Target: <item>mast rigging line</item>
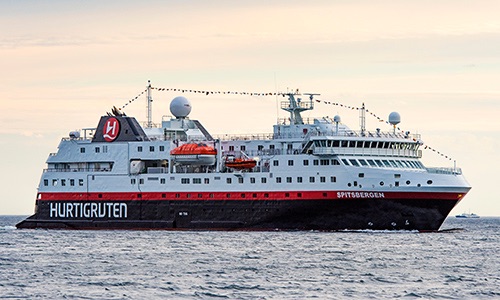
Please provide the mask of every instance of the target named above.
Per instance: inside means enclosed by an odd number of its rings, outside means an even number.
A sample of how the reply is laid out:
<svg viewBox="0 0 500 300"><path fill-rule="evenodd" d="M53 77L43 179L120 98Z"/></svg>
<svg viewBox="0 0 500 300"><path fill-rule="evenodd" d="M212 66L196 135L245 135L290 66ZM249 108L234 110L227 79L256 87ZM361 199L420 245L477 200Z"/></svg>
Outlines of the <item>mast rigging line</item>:
<svg viewBox="0 0 500 300"><path fill-rule="evenodd" d="M208 95L238 95L261 96L285 96L291 93L275 92L263 92L229 91L222 91L200 90L190 89L170 88L166 88L152 87L151 85L150 89L160 91L169 91L187 93L192 93ZM338 102L327 101L315 99L316 102L325 104L330 105L339 106L347 109L356 110L360 110L361 108L343 104ZM148 87L136 96L124 104L119 110L123 109L130 104L146 93L148 92ZM427 145L425 145L424 149L428 149L447 159L452 160L451 156L446 155ZM383 122L390 125L390 123L367 109L364 111L369 114L380 122ZM397 126L397 130L404 134L406 133Z"/></svg>

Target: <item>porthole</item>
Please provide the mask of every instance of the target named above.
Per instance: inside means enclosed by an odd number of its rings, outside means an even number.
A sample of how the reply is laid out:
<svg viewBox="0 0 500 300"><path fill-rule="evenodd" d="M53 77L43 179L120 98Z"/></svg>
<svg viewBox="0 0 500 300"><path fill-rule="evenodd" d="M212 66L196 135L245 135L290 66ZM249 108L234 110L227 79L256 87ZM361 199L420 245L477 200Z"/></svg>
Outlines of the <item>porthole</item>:
<svg viewBox="0 0 500 300"><path fill-rule="evenodd" d="M351 183L348 183L347 186L350 187L351 187Z"/></svg>
<svg viewBox="0 0 500 300"><path fill-rule="evenodd" d="M407 180L406 183L408 185L411 183L410 180Z"/></svg>
<svg viewBox="0 0 500 300"><path fill-rule="evenodd" d="M417 183L417 187L421 187L421 186L420 182L418 185Z"/></svg>
<svg viewBox="0 0 500 300"><path fill-rule="evenodd" d="M383 186L384 184L383 180L382 182L381 180L380 185Z"/></svg>
<svg viewBox="0 0 500 300"><path fill-rule="evenodd" d="M427 183L428 184L430 185L434 182L432 180L428 180Z"/></svg>

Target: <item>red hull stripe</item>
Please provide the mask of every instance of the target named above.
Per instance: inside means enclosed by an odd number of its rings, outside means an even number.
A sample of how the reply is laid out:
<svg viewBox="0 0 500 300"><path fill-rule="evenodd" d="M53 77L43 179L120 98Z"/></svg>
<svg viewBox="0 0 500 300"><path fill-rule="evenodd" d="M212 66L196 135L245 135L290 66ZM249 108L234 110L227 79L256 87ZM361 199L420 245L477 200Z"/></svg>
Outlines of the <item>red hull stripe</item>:
<svg viewBox="0 0 500 300"><path fill-rule="evenodd" d="M285 200L345 200L368 199L407 199L458 200L464 197L466 193L428 192L380 192L362 191L358 192L346 191L288 191L286 192L142 192L117 192L95 193L38 193L38 200L47 201L119 201L130 201L135 200L139 201L156 200L190 200L194 201L201 200Z"/></svg>

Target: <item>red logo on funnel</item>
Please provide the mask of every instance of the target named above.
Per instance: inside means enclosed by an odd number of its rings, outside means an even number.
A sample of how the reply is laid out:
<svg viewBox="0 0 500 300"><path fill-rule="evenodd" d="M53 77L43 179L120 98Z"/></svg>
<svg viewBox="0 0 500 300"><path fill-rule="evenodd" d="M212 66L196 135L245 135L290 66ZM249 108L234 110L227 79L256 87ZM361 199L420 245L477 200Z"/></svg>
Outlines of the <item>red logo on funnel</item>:
<svg viewBox="0 0 500 300"><path fill-rule="evenodd" d="M108 142L110 142L114 141L117 137L119 133L120 127L120 125L117 119L113 117L107 119L104 125L103 131L103 135L104 139Z"/></svg>

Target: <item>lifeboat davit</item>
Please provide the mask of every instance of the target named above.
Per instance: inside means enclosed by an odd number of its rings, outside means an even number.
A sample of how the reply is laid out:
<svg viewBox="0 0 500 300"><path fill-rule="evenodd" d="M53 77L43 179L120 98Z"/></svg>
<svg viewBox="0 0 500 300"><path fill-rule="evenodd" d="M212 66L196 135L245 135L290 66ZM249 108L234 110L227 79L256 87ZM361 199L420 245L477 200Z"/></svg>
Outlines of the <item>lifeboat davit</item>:
<svg viewBox="0 0 500 300"><path fill-rule="evenodd" d="M214 165L216 161L216 156L217 152L214 148L203 143L189 143L180 146L170 151L170 153L173 158L174 162L179 164L198 165Z"/></svg>
<svg viewBox="0 0 500 300"><path fill-rule="evenodd" d="M226 167L236 169L236 170L251 169L255 167L257 163L257 161L253 159L247 158L236 158L232 159L228 159L225 163Z"/></svg>

